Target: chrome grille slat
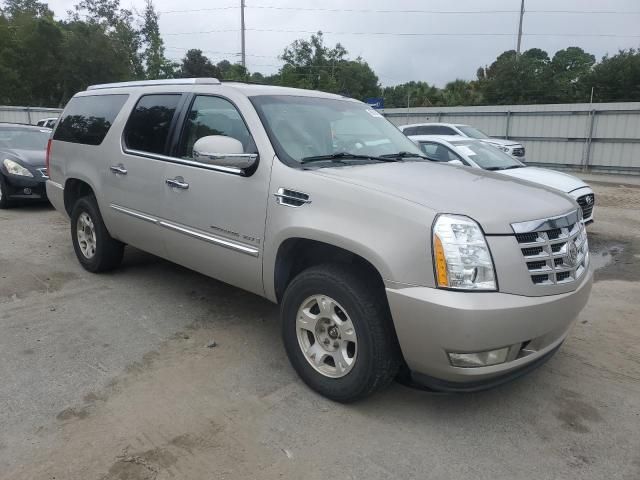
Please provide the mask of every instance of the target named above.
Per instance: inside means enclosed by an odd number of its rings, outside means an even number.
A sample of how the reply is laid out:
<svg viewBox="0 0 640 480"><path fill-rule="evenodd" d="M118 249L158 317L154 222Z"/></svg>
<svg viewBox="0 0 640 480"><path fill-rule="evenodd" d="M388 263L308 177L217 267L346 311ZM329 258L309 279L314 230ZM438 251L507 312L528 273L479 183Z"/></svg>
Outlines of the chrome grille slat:
<svg viewBox="0 0 640 480"><path fill-rule="evenodd" d="M581 215L572 212L564 219L557 217L549 221L525 222L521 224L514 224L516 239L532 281L536 285L544 285L565 284L578 280L586 270L589 261L587 237ZM522 225L534 223L540 225L539 229L527 232L523 230Z"/></svg>

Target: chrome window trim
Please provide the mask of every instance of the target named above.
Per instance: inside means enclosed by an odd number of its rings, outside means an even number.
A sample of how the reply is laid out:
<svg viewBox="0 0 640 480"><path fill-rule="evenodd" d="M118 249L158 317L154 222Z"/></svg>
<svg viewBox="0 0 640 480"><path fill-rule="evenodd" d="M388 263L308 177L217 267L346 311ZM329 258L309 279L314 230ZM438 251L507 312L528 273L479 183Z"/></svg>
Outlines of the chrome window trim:
<svg viewBox="0 0 640 480"><path fill-rule="evenodd" d="M155 154L126 148L122 145L123 153L166 162L170 163L202 168L209 170L238 175L243 175L244 171L238 168L232 167L217 166L194 161L167 156L159 154Z"/></svg>
<svg viewBox="0 0 640 480"><path fill-rule="evenodd" d="M249 246L211 235L202 233L180 225L165 221L160 221L159 225L170 230L213 244L255 257L259 257L259 250Z"/></svg>
<svg viewBox="0 0 640 480"><path fill-rule="evenodd" d="M549 218L527 221L526 222L512 223L511 226L515 234L524 233L529 233L533 232L551 230L559 228L566 228L578 222L580 218L579 210L575 210L567 214Z"/></svg>

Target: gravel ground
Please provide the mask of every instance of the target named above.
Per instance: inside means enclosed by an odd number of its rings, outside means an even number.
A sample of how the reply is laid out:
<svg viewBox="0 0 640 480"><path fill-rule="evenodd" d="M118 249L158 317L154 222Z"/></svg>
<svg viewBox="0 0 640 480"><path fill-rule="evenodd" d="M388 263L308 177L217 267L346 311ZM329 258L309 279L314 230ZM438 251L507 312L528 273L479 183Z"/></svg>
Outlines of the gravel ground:
<svg viewBox="0 0 640 480"><path fill-rule="evenodd" d="M307 390L289 366L280 342L277 307L264 300L130 248L122 268L110 275L92 276L80 268L72 251L66 221L49 207L29 206L0 212L0 478L5 479L250 479L302 478L515 479L607 479L638 480L640 474L640 187L597 183L596 222L589 229L596 279L591 299L565 345L551 361L527 377L488 392L463 395L435 395L396 385L367 401L346 406L333 403Z"/></svg>

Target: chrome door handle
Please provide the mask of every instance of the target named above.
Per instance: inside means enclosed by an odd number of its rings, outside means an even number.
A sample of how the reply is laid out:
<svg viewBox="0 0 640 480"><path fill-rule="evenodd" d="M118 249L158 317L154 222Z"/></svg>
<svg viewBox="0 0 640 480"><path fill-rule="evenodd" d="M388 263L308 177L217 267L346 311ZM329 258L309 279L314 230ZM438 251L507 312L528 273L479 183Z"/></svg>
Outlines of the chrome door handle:
<svg viewBox="0 0 640 480"><path fill-rule="evenodd" d="M113 166L110 167L111 172L117 175L125 175L129 172L124 168L124 165L120 164Z"/></svg>
<svg viewBox="0 0 640 480"><path fill-rule="evenodd" d="M173 179L166 179L165 182L168 186L175 188L181 189L185 189L185 190L189 188L189 184L185 182L183 178L181 177L177 177Z"/></svg>

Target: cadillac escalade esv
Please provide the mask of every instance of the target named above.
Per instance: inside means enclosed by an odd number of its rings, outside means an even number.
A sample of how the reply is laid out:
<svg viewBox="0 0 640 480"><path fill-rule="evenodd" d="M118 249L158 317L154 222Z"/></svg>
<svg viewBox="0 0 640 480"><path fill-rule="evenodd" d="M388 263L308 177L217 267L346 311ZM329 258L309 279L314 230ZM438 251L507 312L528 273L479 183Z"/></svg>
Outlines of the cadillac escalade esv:
<svg viewBox="0 0 640 480"><path fill-rule="evenodd" d="M280 303L284 346L294 369L311 388L336 401L354 401L382 388L398 375L410 382L445 391L474 391L519 376L545 361L559 348L588 298L592 282L587 239L580 208L573 199L559 191L495 173L426 161L418 147L376 111L356 100L321 92L202 79L184 79L97 85L74 96L59 119L48 148L48 196L57 209L70 218L72 244L82 266L93 273L114 269L121 261L127 244Z"/></svg>

